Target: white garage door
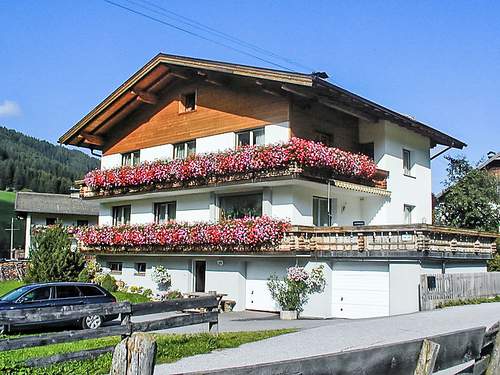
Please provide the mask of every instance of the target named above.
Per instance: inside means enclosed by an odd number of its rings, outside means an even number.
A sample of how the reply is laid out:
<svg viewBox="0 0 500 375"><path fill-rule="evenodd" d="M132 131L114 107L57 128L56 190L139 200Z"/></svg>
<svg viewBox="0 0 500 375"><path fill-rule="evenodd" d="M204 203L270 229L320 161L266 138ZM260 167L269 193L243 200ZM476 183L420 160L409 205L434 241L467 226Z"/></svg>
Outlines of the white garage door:
<svg viewBox="0 0 500 375"><path fill-rule="evenodd" d="M283 262L279 262L269 259L270 260L254 261L247 262L246 276L246 309L252 310L271 311L279 311L279 307L271 297L267 284L268 279L273 272L280 277L286 273L287 265Z"/></svg>
<svg viewBox="0 0 500 375"><path fill-rule="evenodd" d="M333 298L332 315L335 317L350 318L363 318L389 315L389 267L387 263L369 262L335 262L333 268L333 276L332 280L333 294Z"/></svg>

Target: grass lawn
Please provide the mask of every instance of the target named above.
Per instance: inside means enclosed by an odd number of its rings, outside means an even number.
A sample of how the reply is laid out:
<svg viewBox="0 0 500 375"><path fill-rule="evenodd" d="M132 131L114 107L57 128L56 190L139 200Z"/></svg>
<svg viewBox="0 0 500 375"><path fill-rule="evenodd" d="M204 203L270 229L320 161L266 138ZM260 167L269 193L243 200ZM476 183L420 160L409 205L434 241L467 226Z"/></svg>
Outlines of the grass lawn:
<svg viewBox="0 0 500 375"><path fill-rule="evenodd" d="M24 283L20 281L14 280L10 280L12 281L4 281L0 282L0 296L2 296L8 292L20 286L24 285Z"/></svg>
<svg viewBox="0 0 500 375"><path fill-rule="evenodd" d="M108 374L111 362L111 354L103 355L93 360L73 361L42 368L29 368L23 367L23 363L26 359L48 356L59 353L98 348L117 344L120 341L118 337L81 341L73 343L58 344L32 348L0 352L0 374L35 374L40 375L45 374L50 375L61 374ZM246 343L260 340L296 331L289 329L249 332L222 333L217 336L206 333L185 335L175 334L155 334L158 345L156 364L167 363L176 361L184 357L207 353L219 349L234 348Z"/></svg>
<svg viewBox="0 0 500 375"><path fill-rule="evenodd" d="M457 306L487 303L500 302L500 296L496 296L494 297L485 297L466 299L453 300L445 302L442 302L437 305L436 308L441 308Z"/></svg>

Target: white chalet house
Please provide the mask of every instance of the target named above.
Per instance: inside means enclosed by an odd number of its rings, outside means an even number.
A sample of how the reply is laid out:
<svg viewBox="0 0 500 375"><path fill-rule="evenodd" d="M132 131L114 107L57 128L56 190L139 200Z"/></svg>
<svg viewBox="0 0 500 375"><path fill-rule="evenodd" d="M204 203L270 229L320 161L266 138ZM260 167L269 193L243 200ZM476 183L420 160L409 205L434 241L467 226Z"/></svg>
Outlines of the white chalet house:
<svg viewBox="0 0 500 375"><path fill-rule="evenodd" d="M359 318L407 313L419 310L419 283L421 274L486 271L486 262L492 255L494 237L483 233L432 226L430 150L438 144L458 148L465 147L464 143L416 120L372 102L326 81L323 74L301 74L177 56L158 54L59 139L61 143L102 151L102 170L112 170L124 166L129 171L160 160L176 160L248 146L287 144L293 138L315 141L356 155L363 154L372 159L378 169L373 176L361 178L307 168L287 169L225 176L172 183L153 183L129 182L118 187L82 185L81 198L100 202L99 226L114 226L174 222L192 225L202 222L213 223L246 215L288 220L291 225L279 243L262 249L179 246L82 246L82 250L94 254L103 267L128 284L157 289L151 278L151 267L163 264L172 276L172 288L184 293L217 291L236 301L235 310L279 311L265 284L271 274L285 275L288 266L299 265L310 269L322 263L327 281L325 292L312 296L304 311L303 316Z"/></svg>

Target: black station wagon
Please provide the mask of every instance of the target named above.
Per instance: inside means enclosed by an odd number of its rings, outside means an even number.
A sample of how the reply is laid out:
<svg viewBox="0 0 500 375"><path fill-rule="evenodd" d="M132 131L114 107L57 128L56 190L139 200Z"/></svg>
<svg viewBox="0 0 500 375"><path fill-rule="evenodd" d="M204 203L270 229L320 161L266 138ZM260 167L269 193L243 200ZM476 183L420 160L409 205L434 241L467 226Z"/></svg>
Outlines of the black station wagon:
<svg viewBox="0 0 500 375"><path fill-rule="evenodd" d="M106 290L98 285L90 283L66 282L54 282L50 283L41 283L22 286L0 297L0 310L23 309L76 305L95 304L116 302L116 298ZM29 327L44 325L66 325L77 324L86 329L95 329L100 327L104 321L116 319L119 315L111 315L105 316L93 315L77 320L54 320L43 322L28 322L21 324L17 324L13 327L10 325L2 325L0 320L0 331L7 332L14 328Z"/></svg>

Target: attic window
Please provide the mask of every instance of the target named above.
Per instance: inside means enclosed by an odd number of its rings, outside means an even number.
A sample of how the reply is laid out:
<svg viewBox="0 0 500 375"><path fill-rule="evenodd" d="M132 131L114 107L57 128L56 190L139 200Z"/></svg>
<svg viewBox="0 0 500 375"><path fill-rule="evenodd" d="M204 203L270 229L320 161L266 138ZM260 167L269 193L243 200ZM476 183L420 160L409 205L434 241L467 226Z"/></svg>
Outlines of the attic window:
<svg viewBox="0 0 500 375"><path fill-rule="evenodd" d="M196 108L196 92L192 92L181 95L180 105L179 112L182 113L190 112L195 110Z"/></svg>

